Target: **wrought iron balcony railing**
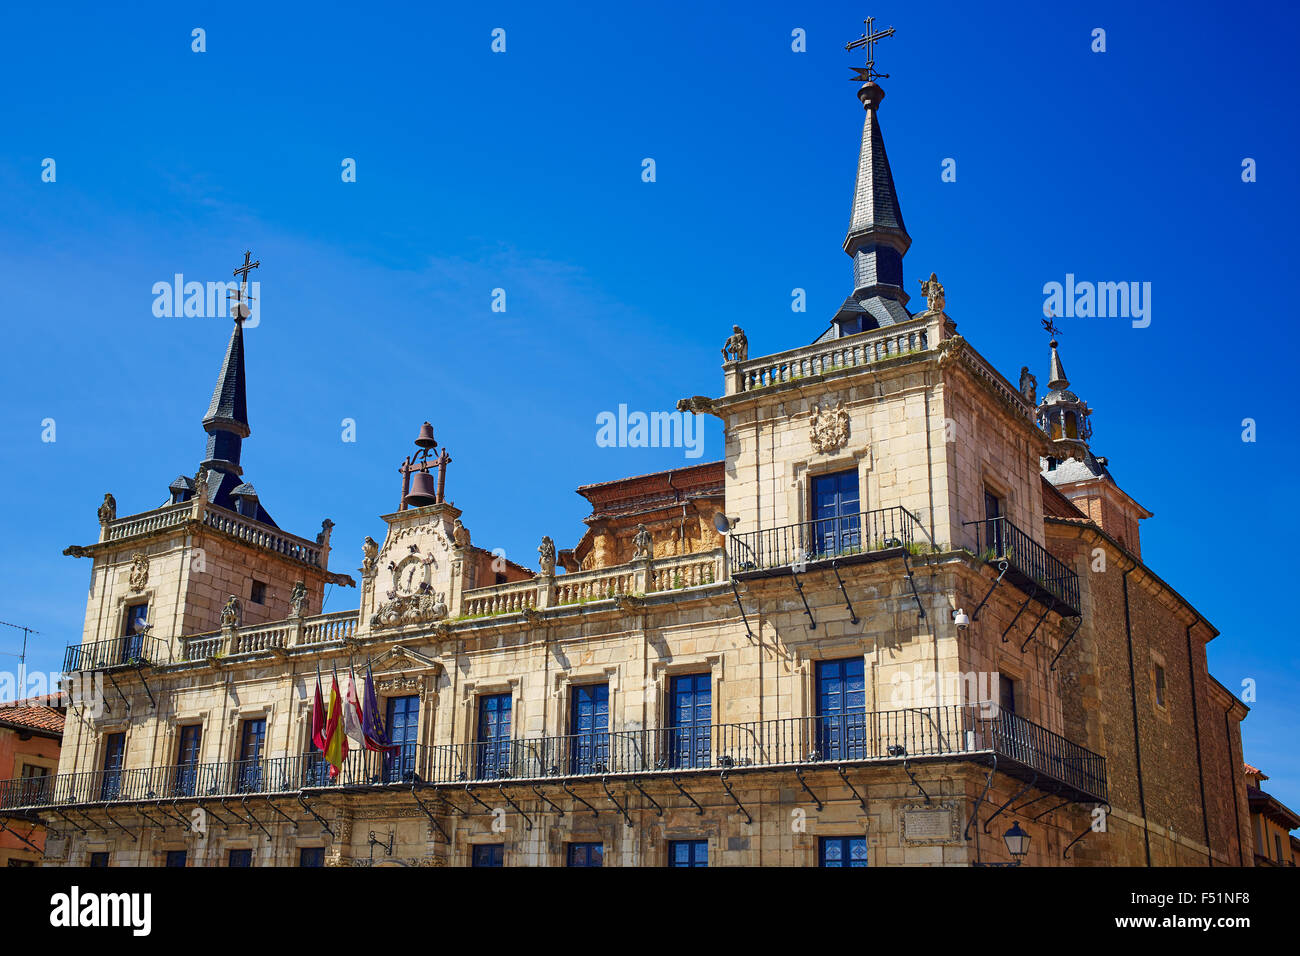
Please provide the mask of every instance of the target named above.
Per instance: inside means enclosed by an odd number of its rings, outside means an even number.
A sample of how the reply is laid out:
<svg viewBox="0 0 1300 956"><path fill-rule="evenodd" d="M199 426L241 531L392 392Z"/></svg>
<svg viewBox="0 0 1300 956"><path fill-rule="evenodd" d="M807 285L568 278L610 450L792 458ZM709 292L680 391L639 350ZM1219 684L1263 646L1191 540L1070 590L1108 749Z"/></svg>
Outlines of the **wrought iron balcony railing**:
<svg viewBox="0 0 1300 956"><path fill-rule="evenodd" d="M0 809L31 808L124 803L143 803L193 798L241 797L246 795L295 793L304 789L329 785L329 767L318 752L314 754L251 760L65 773L39 778L18 778L0 781Z"/></svg>
<svg viewBox="0 0 1300 956"><path fill-rule="evenodd" d="M918 541L927 541L928 537L921 522L907 508L896 506L857 514L806 521L800 523L730 535L728 550L732 574L794 568L801 570L805 566L833 559L850 557L897 549L909 549Z"/></svg>
<svg viewBox="0 0 1300 956"><path fill-rule="evenodd" d="M1082 803L1107 801L1105 758L1012 713L1000 712L992 704L934 706L828 716L519 739L451 745L406 745L389 754L368 751L352 752L336 777L319 753L230 762L60 774L53 777L0 781L0 810L286 794L325 788L365 788L390 786L495 784L568 780L582 777L666 775L896 762L901 760L997 754L999 770L1037 781L1038 786Z"/></svg>
<svg viewBox="0 0 1300 956"><path fill-rule="evenodd" d="M1060 606L1076 615L1081 611L1078 575L1004 516L984 520L964 523L962 527L974 529L975 555L988 562L996 564L1004 560L1008 563L1008 570L1021 588L1036 588L1051 595Z"/></svg>
<svg viewBox="0 0 1300 956"><path fill-rule="evenodd" d="M105 640L66 646L63 672L69 674L81 671L106 671L169 663L171 658L169 644L163 640L139 634Z"/></svg>

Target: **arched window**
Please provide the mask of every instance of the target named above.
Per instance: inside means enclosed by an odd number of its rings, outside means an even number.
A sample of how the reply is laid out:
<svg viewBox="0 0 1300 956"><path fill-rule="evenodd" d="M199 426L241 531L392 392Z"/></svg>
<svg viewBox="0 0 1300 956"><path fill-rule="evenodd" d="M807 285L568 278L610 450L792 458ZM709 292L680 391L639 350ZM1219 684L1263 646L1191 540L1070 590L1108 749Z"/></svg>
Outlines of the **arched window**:
<svg viewBox="0 0 1300 956"><path fill-rule="evenodd" d="M1076 413L1072 411L1067 411L1064 416L1066 437L1072 439L1076 439L1079 437Z"/></svg>

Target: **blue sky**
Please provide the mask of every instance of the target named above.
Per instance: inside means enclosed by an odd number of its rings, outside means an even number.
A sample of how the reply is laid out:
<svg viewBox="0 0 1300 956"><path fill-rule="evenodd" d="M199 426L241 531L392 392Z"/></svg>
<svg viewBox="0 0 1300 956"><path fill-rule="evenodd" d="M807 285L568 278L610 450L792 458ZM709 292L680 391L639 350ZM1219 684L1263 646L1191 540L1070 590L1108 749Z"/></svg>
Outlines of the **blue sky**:
<svg viewBox="0 0 1300 956"><path fill-rule="evenodd" d="M721 393L718 351L733 322L745 326L754 355L811 342L853 285L842 249L862 114L843 49L869 11L899 31L877 53L887 92L881 121L913 246L904 261L908 285L937 270L959 329L1011 379L1028 363L1045 383L1047 351L1039 326L1045 281L1151 281L1152 325L1138 330L1122 319L1062 319L1062 355L1076 390L1096 408L1094 448L1128 491L1156 514L1144 525L1143 557L1224 633L1210 645L1212 672L1233 691L1253 677L1258 697L1245 727L1247 758L1270 773L1275 795L1300 808L1300 763L1291 744L1300 712L1300 667L1276 561L1297 538L1295 422L1287 309L1295 282L1293 9L1236 4L1229 15L1208 4L1010 4L992 13L973 4L739 4L662 3L619 8L496 4L467 12L320 4L310 14L264 7L232 17L228 4L9 9L0 42L0 71L8 91L0 149L0 262L7 302L4 414L0 416L0 619L36 627L28 667L53 671L80 631L89 564L61 556L62 547L95 539L95 506L109 490L124 514L157 506L174 475L192 474L203 450L202 418L230 327L227 318L155 318L151 285L171 278L226 279L247 247L261 260L261 324L246 335L252 439L245 443L245 471L282 527L311 536L326 515L336 521L334 567L350 571L398 495L395 467L426 417L454 456L447 487L478 542L532 564L541 534L571 547L588 512L577 485L691 463L679 449L597 448L594 417L606 409L670 409L680 396ZM710 419L703 461L722 455L720 430ZM807 289L808 313L790 311L793 288ZM340 181L343 157L357 160L357 183ZM192 28L206 29L207 53L191 52ZM1258 182L1242 183L1243 158L1257 160ZM343 418L357 421L357 442L340 441ZM1242 442L1242 419L1257 420L1258 441ZM807 53L791 52L793 29L807 31ZM328 609L353 606L355 594L335 591ZM55 158L57 182L41 182L43 158ZM489 309L496 287L507 289L507 312ZM495 27L506 29L506 53L490 52ZM0 632L0 651L17 651L20 634ZM656 160L657 182L641 182L643 158ZM941 182L943 159L956 159L957 182ZM1106 53L1089 50L1096 27L1106 30ZM41 441L45 418L55 419L57 441Z"/></svg>

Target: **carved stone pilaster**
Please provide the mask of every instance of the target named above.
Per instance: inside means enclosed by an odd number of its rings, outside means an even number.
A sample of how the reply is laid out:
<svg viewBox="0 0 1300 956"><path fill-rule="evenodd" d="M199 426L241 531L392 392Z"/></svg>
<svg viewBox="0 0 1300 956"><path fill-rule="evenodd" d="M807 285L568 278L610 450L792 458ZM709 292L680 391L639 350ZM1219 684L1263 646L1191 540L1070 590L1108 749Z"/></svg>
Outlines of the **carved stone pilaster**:
<svg viewBox="0 0 1300 956"><path fill-rule="evenodd" d="M547 608L555 606L557 590L555 575L542 575L538 577L536 604L538 608Z"/></svg>

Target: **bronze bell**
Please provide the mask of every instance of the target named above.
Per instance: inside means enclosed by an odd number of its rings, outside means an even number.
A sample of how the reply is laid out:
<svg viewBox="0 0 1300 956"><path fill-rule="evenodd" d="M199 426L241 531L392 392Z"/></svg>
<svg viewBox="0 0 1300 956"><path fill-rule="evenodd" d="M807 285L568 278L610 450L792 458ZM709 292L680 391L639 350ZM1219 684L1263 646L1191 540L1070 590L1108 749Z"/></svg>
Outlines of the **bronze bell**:
<svg viewBox="0 0 1300 956"><path fill-rule="evenodd" d="M425 449L431 449L437 446L432 427L430 423L426 421L422 425L418 436L415 442L415 446Z"/></svg>
<svg viewBox="0 0 1300 956"><path fill-rule="evenodd" d="M437 503L437 498L433 476L426 470L414 471L411 477L410 488L403 501L405 505L412 507L421 507Z"/></svg>

